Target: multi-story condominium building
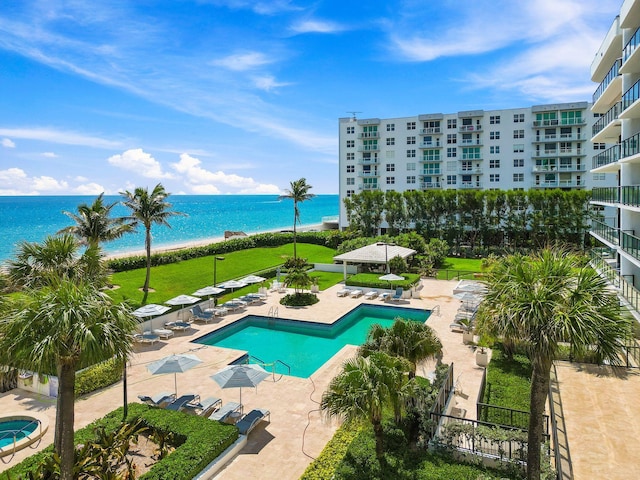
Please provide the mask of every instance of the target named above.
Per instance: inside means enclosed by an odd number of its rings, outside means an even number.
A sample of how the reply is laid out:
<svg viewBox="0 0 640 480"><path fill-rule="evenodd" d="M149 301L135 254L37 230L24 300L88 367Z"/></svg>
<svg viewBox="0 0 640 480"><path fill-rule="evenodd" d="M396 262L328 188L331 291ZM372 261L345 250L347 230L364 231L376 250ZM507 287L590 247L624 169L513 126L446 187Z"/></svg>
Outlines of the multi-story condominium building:
<svg viewBox="0 0 640 480"><path fill-rule="evenodd" d="M599 247L593 250L593 263L619 290L621 297L627 301L634 316L640 320L640 173L640 47L640 0L625 0L618 15L614 20L591 66L591 79L598 84L593 97L592 112L601 116L593 127L592 140L598 144L605 142L614 144L593 157L592 173L616 174L619 182L613 187L594 186L592 204L611 207L613 213L592 224L591 235L597 240Z"/></svg>
<svg viewBox="0 0 640 480"><path fill-rule="evenodd" d="M588 102L575 102L490 111L477 110L446 114L436 113L389 119L370 118L366 119L339 118L339 190L341 201L340 228L348 226L343 199L366 190L396 191L440 189L574 189L587 189L616 185L615 175L600 172L589 174L590 160L595 153L605 151L605 143L590 143L592 127L601 119L593 113Z"/></svg>

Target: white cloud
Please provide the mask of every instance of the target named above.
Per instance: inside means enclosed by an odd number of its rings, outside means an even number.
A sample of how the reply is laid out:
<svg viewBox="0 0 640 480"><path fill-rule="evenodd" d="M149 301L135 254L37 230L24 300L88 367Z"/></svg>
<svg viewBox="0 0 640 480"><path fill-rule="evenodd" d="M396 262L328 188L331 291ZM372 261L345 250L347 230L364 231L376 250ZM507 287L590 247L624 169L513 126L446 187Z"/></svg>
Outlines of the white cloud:
<svg viewBox="0 0 640 480"><path fill-rule="evenodd" d="M247 52L245 53L239 53L231 55L212 61L211 64L225 68L234 71L242 71L251 70L271 63L274 61L261 52Z"/></svg>
<svg viewBox="0 0 640 480"><path fill-rule="evenodd" d="M5 170L0 170L0 194L5 195L30 195L60 193L68 191L69 186L67 182L63 180L58 180L49 176L42 176L30 177L23 169L13 167Z"/></svg>
<svg viewBox="0 0 640 480"><path fill-rule="evenodd" d="M0 143L3 147L8 148L15 148L16 146L14 142L11 139L7 138L3 138Z"/></svg>
<svg viewBox="0 0 640 480"><path fill-rule="evenodd" d="M156 179L171 178L174 176L167 172L163 172L161 164L149 154L139 148L137 149L131 149L126 151L121 154L114 155L108 158L108 163L112 165L123 169L129 171L135 172L144 177Z"/></svg>
<svg viewBox="0 0 640 480"><path fill-rule="evenodd" d="M280 193L280 189L276 185L259 183L250 177L244 177L234 174L227 174L221 171L213 172L207 170L202 167L200 160L187 154L181 154L179 162L170 164L180 175L186 185L193 193L204 194L231 193Z"/></svg>
<svg viewBox="0 0 640 480"><path fill-rule="evenodd" d="M105 188L101 185L93 182L89 182L91 183L82 184L78 186L73 189L74 193L82 195L98 195L103 192L105 192Z"/></svg>
<svg viewBox="0 0 640 480"><path fill-rule="evenodd" d="M291 30L296 33L334 33L346 30L345 27L334 22L319 20L305 20L294 24L291 26Z"/></svg>
<svg viewBox="0 0 640 480"><path fill-rule="evenodd" d="M290 0L271 0L265 1L243 0L209 0L212 4L217 5L225 6L232 9L249 9L260 15L273 15L278 13L299 10L301 9L293 5Z"/></svg>
<svg viewBox="0 0 640 480"><path fill-rule="evenodd" d="M59 156L56 153L52 152L43 152L42 155L43 157L50 158L56 158Z"/></svg>
<svg viewBox="0 0 640 480"><path fill-rule="evenodd" d="M253 77L253 81L256 87L262 90L270 91L276 88L291 85L291 83L285 82L277 82L274 77L269 75L264 75L266 76L261 76Z"/></svg>
<svg viewBox="0 0 640 480"><path fill-rule="evenodd" d="M32 180L34 189L40 192L62 192L68 189L68 184L66 181L54 179L53 177L45 176L38 177L34 177Z"/></svg>
<svg viewBox="0 0 640 480"><path fill-rule="evenodd" d="M59 130L52 128L37 128L0 128L0 135L5 135L17 138L40 141L50 142L58 144L85 146L89 147L111 149L121 147L121 142L108 140L101 138L70 131Z"/></svg>

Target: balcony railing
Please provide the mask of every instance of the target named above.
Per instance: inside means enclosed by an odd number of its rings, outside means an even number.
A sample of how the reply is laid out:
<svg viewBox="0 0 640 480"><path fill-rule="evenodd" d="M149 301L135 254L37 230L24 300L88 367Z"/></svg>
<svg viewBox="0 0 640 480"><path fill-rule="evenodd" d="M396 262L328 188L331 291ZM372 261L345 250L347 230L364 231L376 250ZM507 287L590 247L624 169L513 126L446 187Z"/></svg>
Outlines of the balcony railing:
<svg viewBox="0 0 640 480"><path fill-rule="evenodd" d="M482 183L480 182L461 182L460 184L460 188L463 189L471 189L482 188Z"/></svg>
<svg viewBox="0 0 640 480"><path fill-rule="evenodd" d="M423 169L420 175L426 176L437 175L441 175L442 173L440 169L439 168L435 168L433 169Z"/></svg>
<svg viewBox="0 0 640 480"><path fill-rule="evenodd" d="M640 207L640 186L636 185L634 186L630 186L614 187L620 189L620 194L619 201L622 205L629 206Z"/></svg>
<svg viewBox="0 0 640 480"><path fill-rule="evenodd" d="M584 187L585 185L585 181L583 180L559 180L558 184L559 188L575 188Z"/></svg>
<svg viewBox="0 0 640 480"><path fill-rule="evenodd" d="M630 157L636 155L640 153L640 133L636 133L634 136L629 137L622 141L621 158L625 158Z"/></svg>
<svg viewBox="0 0 640 480"><path fill-rule="evenodd" d="M634 235L624 231L621 232L622 240L622 249L628 254L634 258L640 261L640 239Z"/></svg>
<svg viewBox="0 0 640 480"><path fill-rule="evenodd" d="M618 203L620 196L620 187L601 187L597 188L592 188L592 201L610 203Z"/></svg>
<svg viewBox="0 0 640 480"><path fill-rule="evenodd" d="M619 74L619 69L622 63L622 58L617 58L613 65L603 80L597 88L594 93L592 97L592 103L596 103L608 86Z"/></svg>
<svg viewBox="0 0 640 480"><path fill-rule="evenodd" d="M358 176L365 177L378 177L380 176L378 172L376 171L365 171L358 173Z"/></svg>
<svg viewBox="0 0 640 480"><path fill-rule="evenodd" d="M462 153L459 159L457 160L482 160L482 153Z"/></svg>
<svg viewBox="0 0 640 480"><path fill-rule="evenodd" d="M483 170L479 168L460 168L462 169L458 169L457 173L461 175L482 174L483 174Z"/></svg>
<svg viewBox="0 0 640 480"><path fill-rule="evenodd" d="M379 146L377 145L366 145L362 146L359 146L358 149L359 152L375 152L379 151Z"/></svg>
<svg viewBox="0 0 640 480"><path fill-rule="evenodd" d="M360 184L358 188L360 189L358 190L376 190L378 189L378 185L377 183L373 184L365 183L367 184Z"/></svg>
<svg viewBox="0 0 640 480"><path fill-rule="evenodd" d="M459 132L464 132L479 131L483 130L481 125L462 125L460 126L459 127Z"/></svg>
<svg viewBox="0 0 640 480"><path fill-rule="evenodd" d="M464 145L482 145L482 141L479 139L462 139L459 143L459 144Z"/></svg>
<svg viewBox="0 0 640 480"><path fill-rule="evenodd" d="M358 164L363 165L376 165L379 163L378 158L363 158L358 160Z"/></svg>
<svg viewBox="0 0 640 480"><path fill-rule="evenodd" d="M618 294L626 300L634 310L639 311L640 309L640 292L630 283L621 276L618 271L611 267L604 258L592 251L590 252L591 260L591 265L597 270L600 275L609 281L613 286L618 288Z"/></svg>
<svg viewBox="0 0 640 480"><path fill-rule="evenodd" d="M533 172L561 172L586 171L586 166L579 164L563 164L557 165L556 163L551 165L534 165L532 169Z"/></svg>
<svg viewBox="0 0 640 480"><path fill-rule="evenodd" d="M608 125L615 120L617 120L622 109L622 102L617 102L609 111L598 119L592 128L592 136L596 135L601 131Z"/></svg>
<svg viewBox="0 0 640 480"><path fill-rule="evenodd" d="M441 155L437 154L439 155L428 155L420 157L420 161L423 162L438 162L442 160L442 159Z"/></svg>
<svg viewBox="0 0 640 480"><path fill-rule="evenodd" d="M539 181L534 184L535 189L536 188L559 188L559 186L558 181Z"/></svg>
<svg viewBox="0 0 640 480"><path fill-rule="evenodd" d="M640 79L635 84L624 93L622 99L622 109L623 111L630 107L634 102L640 98Z"/></svg>
<svg viewBox="0 0 640 480"><path fill-rule="evenodd" d="M428 134L441 134L442 132L441 127L430 127L428 128L424 128L419 131L419 134L425 135Z"/></svg>
<svg viewBox="0 0 640 480"><path fill-rule="evenodd" d="M421 182L420 184L420 188L423 189L440 189L441 187L441 183L439 182Z"/></svg>
<svg viewBox="0 0 640 480"><path fill-rule="evenodd" d="M621 145L617 144L594 156L592 160L593 162L592 168L597 168L613 163L617 162L620 158L621 150Z"/></svg>
<svg viewBox="0 0 640 480"><path fill-rule="evenodd" d="M623 62L626 62L640 44L640 28L638 28L630 39L625 46L623 50Z"/></svg>
<svg viewBox="0 0 640 480"><path fill-rule="evenodd" d="M380 136L379 132L362 132L358 134L358 138L365 139L375 139L380 138Z"/></svg>
<svg viewBox="0 0 640 480"><path fill-rule="evenodd" d="M591 231L595 233L602 238L615 245L619 245L619 231L617 228L610 226L603 222L598 220L592 220Z"/></svg>
<svg viewBox="0 0 640 480"><path fill-rule="evenodd" d="M442 146L439 141L424 141L419 144L419 148L441 148Z"/></svg>

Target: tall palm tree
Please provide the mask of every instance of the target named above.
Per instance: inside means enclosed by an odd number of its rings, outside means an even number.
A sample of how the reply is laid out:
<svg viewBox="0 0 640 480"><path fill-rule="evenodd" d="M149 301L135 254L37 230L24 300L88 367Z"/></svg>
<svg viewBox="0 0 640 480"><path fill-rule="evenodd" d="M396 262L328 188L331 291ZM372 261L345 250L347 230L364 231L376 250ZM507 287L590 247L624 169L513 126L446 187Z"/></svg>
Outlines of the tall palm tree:
<svg viewBox="0 0 640 480"><path fill-rule="evenodd" d="M125 218L133 222L133 225L142 224L145 229L146 271L146 275L143 290L144 294L142 303L145 304L148 296L151 264L151 243L152 241L151 230L153 224L163 225L170 228L171 226L168 221L169 217L186 214L179 212L169 210L173 206L165 200L170 194L166 192L163 186L159 183L154 188L150 193L147 188L138 187L132 192L129 191L121 192L125 199L123 204L131 210L131 215Z"/></svg>
<svg viewBox="0 0 640 480"><path fill-rule="evenodd" d="M83 244L91 248L99 248L101 242L108 242L119 238L123 235L133 230L133 225L129 223L126 217L111 217L111 211L119 202L105 204L103 200L104 193L101 193L90 206L84 202L77 206L78 214L66 211L62 212L73 220L76 224L61 229L58 233L66 233L73 234Z"/></svg>
<svg viewBox="0 0 640 480"><path fill-rule="evenodd" d="M417 364L426 359L439 357L442 352L442 344L433 329L426 324L398 317L390 328L385 328L378 324L372 325L368 333L367 340L359 349L365 357L376 351L382 351L390 355L406 359L412 365L408 377L415 378Z"/></svg>
<svg viewBox="0 0 640 480"><path fill-rule="evenodd" d="M374 352L368 357L358 356L345 362L343 366L343 371L332 379L321 400L321 408L328 417L338 417L348 421L361 419L369 421L373 427L376 444L376 454L379 459L383 457L383 436L382 419L383 409L388 406L396 409L410 390L410 385L414 382L408 382L406 374L409 367L402 359L392 357L382 352Z"/></svg>
<svg viewBox="0 0 640 480"><path fill-rule="evenodd" d="M7 269L10 280L17 286L28 288L36 288L56 281L62 278L91 280L98 285L102 285L105 279L105 271L98 254L97 250L90 248L80 255L78 242L71 233L54 236L48 236L42 243L32 242L22 242L18 245L15 257L6 262Z"/></svg>
<svg viewBox="0 0 640 480"><path fill-rule="evenodd" d="M110 299L91 284L70 279L62 279L32 291L27 295L9 300L0 323L0 363L14 368L25 369L44 374L56 374L59 380L54 443L55 452L61 457L61 479L71 480L74 460L74 398L76 371L99 362L114 357L125 359L131 351L131 334L138 324L125 304L113 305Z"/></svg>
<svg viewBox="0 0 640 480"><path fill-rule="evenodd" d="M527 478L539 480L540 476L540 449L543 438L543 415L550 383L550 370L553 362L558 356L561 342L570 342L575 352L580 354L592 349L600 361L607 360L613 364L619 364L622 341L629 329L628 322L622 318L618 299L615 293L608 289L608 284L590 266L580 266L576 257L563 249L546 248L529 256L516 255L507 257L493 267L488 276L488 292L481 305L478 315L479 330L524 345L532 362L532 369L528 439Z"/></svg>
<svg viewBox="0 0 640 480"><path fill-rule="evenodd" d="M292 199L294 204L294 220L293 224L294 240L294 259L297 258L296 246L297 234L296 226L300 221L300 213L298 204L316 196L308 192L313 187L307 183L305 178L301 178L290 182L290 189L285 190L285 194L280 196L281 199L284 198Z"/></svg>

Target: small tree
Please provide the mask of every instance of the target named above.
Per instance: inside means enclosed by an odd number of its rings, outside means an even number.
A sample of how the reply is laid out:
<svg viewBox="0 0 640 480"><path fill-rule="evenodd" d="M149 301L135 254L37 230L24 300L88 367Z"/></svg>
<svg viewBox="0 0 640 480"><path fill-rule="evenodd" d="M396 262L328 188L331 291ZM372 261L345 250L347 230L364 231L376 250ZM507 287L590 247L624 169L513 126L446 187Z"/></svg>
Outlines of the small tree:
<svg viewBox="0 0 640 480"><path fill-rule="evenodd" d="M398 256L394 257L389 260L389 268L392 273L396 274L400 274L407 271L408 268L407 263L402 257L398 255Z"/></svg>
<svg viewBox="0 0 640 480"><path fill-rule="evenodd" d="M314 194L309 193L309 190L314 187L306 183L306 178L299 178L301 179L290 182L290 189L285 190L285 194L280 196L281 199L292 199L294 204L294 220L293 224L294 242L294 258L297 258L296 243L297 245L297 232L296 227L300 220L299 204L314 197Z"/></svg>

